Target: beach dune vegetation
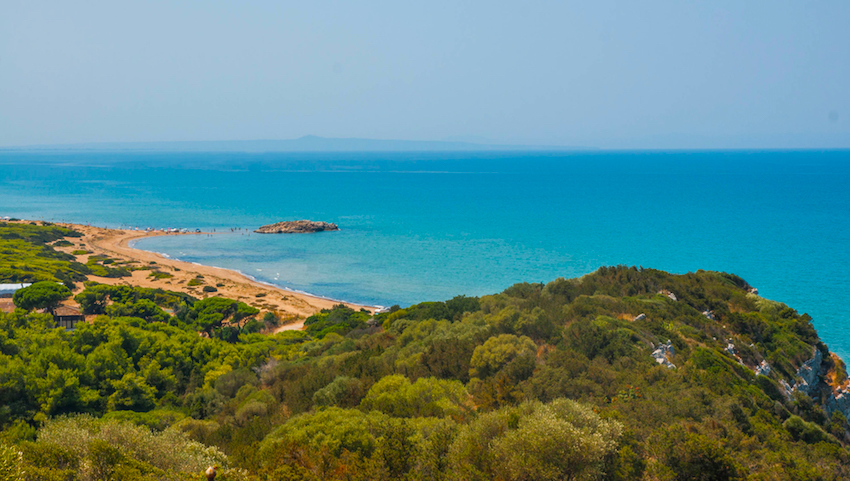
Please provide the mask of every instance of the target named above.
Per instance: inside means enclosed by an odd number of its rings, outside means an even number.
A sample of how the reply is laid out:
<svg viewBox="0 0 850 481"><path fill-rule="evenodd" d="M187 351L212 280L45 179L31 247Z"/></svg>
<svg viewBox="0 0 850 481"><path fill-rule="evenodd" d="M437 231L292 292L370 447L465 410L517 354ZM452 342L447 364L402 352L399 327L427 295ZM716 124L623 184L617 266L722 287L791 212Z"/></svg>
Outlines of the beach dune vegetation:
<svg viewBox="0 0 850 481"><path fill-rule="evenodd" d="M52 225L48 226L40 226L28 224L0 222L0 282L21 283L29 283L41 281L55 281L62 282L69 288L73 288L76 282L84 281L91 272L87 266L76 261L74 256L57 250L49 243L67 237L78 237L82 234L72 230Z"/></svg>

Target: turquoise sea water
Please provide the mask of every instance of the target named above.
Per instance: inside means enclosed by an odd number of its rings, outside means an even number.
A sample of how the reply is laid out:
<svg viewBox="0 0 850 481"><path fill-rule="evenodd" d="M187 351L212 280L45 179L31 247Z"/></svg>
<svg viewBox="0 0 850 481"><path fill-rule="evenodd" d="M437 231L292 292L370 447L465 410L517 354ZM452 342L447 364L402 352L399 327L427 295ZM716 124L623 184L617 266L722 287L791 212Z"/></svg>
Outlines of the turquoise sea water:
<svg viewBox="0 0 850 481"><path fill-rule="evenodd" d="M518 281L537 282L586 274L605 264L641 265L679 273L703 269L737 273L759 289L762 296L778 300L812 316L822 338L840 355L850 354L850 325L846 316L850 283L850 151L793 151L789 152L394 153L254 154L75 152L0 152L0 215L112 226L201 228L227 234L212 236L172 236L141 240L135 246L188 261L236 269L267 282L337 299L380 305L403 304L498 292ZM309 235L247 235L258 225L302 218L339 223L342 231Z"/></svg>

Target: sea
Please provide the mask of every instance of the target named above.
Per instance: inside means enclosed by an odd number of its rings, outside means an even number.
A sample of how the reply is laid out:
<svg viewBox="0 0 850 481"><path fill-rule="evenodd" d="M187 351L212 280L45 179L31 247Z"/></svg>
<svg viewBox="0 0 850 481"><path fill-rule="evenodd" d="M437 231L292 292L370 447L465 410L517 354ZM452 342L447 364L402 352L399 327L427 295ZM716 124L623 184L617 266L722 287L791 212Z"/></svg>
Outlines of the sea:
<svg viewBox="0 0 850 481"><path fill-rule="evenodd" d="M105 227L201 229L217 235L169 236L139 240L135 247L186 261L237 270L260 281L329 298L373 305L387 306L497 293L517 282L542 282L584 275L606 265L634 265L681 273L703 269L735 273L759 289L760 294L811 315L822 340L847 360L850 348L850 151L658 151L287 153L88 151L7 151L0 152L0 216L91 224ZM300 218L337 223L341 231L302 235L262 235L251 232L261 225Z"/></svg>

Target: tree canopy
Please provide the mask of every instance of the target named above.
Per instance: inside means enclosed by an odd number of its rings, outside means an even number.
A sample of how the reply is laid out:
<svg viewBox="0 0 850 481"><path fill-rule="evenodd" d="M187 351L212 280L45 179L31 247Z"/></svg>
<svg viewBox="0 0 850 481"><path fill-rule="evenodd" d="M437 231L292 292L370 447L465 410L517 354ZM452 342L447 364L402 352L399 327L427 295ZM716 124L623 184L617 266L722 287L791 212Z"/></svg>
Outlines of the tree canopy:
<svg viewBox="0 0 850 481"><path fill-rule="evenodd" d="M57 307L60 303L71 295L71 291L63 285L50 281L40 281L29 286L15 291L13 298L14 304L18 307L26 310L39 309L46 309L51 311Z"/></svg>

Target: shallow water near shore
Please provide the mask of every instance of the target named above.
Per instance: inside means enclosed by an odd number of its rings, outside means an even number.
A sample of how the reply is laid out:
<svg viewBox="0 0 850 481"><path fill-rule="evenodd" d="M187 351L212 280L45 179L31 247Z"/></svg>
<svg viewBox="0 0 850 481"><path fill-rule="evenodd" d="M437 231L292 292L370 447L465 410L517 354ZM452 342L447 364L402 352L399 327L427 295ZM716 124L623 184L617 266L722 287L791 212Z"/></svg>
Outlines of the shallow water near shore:
<svg viewBox="0 0 850 481"><path fill-rule="evenodd" d="M603 265L639 265L680 273L702 269L731 271L758 287L762 296L781 301L812 316L821 337L845 359L850 350L850 327L844 312L850 293L850 151L794 151L790 152L407 153L247 154L80 152L0 152L0 215L121 227L176 227L217 231L215 236L165 236L139 240L134 246L183 260L238 270L258 280L335 299L379 305L403 304L498 292L516 282L538 282L583 275ZM263 235L250 232L260 225L299 218L339 223L341 231L298 235Z"/></svg>

